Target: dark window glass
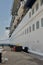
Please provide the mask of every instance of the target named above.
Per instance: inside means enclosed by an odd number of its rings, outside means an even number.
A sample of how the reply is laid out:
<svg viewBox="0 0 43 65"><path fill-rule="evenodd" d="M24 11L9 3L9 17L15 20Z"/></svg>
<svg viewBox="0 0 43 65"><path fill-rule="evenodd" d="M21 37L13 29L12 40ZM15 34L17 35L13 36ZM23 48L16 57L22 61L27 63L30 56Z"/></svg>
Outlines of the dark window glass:
<svg viewBox="0 0 43 65"><path fill-rule="evenodd" d="M29 28L29 32L31 32L31 25Z"/></svg>
<svg viewBox="0 0 43 65"><path fill-rule="evenodd" d="M27 34L28 32L28 27L27 29Z"/></svg>
<svg viewBox="0 0 43 65"><path fill-rule="evenodd" d="M29 12L29 19L31 16L31 12Z"/></svg>
<svg viewBox="0 0 43 65"><path fill-rule="evenodd" d="M26 35L26 31L25 29L25 33Z"/></svg>
<svg viewBox="0 0 43 65"><path fill-rule="evenodd" d="M38 2L36 5L36 12L38 10L39 6Z"/></svg>
<svg viewBox="0 0 43 65"><path fill-rule="evenodd" d="M32 9L32 16L34 13L34 9Z"/></svg>
<svg viewBox="0 0 43 65"><path fill-rule="evenodd" d="M33 23L32 29L33 27L33 32L35 29L35 25Z"/></svg>
<svg viewBox="0 0 43 65"><path fill-rule="evenodd" d="M43 27L43 17L41 20L41 27Z"/></svg>
<svg viewBox="0 0 43 65"><path fill-rule="evenodd" d="M36 29L40 28L39 27L39 21L37 21L36 24Z"/></svg>

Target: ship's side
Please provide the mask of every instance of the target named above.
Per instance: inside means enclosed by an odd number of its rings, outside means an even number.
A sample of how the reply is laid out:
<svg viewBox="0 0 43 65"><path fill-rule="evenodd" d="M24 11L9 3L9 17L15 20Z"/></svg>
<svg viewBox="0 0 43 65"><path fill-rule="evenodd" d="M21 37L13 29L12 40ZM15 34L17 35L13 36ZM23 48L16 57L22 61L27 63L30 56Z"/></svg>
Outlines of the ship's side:
<svg viewBox="0 0 43 65"><path fill-rule="evenodd" d="M30 7L26 14L22 19L21 21L16 28L13 33L11 37L10 38L11 43L15 44L16 45L22 46L23 48L27 47L28 48L28 52L30 52L36 54L40 56L43 56L43 0L36 0L32 6L31 9Z"/></svg>

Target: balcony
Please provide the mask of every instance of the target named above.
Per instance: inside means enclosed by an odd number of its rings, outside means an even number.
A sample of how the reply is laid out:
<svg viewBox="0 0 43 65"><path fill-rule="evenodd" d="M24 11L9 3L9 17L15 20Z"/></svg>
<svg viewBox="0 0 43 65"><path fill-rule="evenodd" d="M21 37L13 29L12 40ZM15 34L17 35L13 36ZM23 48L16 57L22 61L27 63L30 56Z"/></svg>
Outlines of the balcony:
<svg viewBox="0 0 43 65"><path fill-rule="evenodd" d="M17 14L17 12L20 6L20 0L14 0L13 5L11 11L12 16L13 15Z"/></svg>

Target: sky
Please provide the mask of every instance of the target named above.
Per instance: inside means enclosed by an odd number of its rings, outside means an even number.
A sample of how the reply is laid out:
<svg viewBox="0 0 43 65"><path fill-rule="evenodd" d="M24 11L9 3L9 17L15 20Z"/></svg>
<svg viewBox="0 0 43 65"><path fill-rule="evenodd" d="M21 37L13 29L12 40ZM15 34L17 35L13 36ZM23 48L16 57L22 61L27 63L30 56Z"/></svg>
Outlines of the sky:
<svg viewBox="0 0 43 65"><path fill-rule="evenodd" d="M3 40L7 38L8 31L6 31L5 27L6 27L10 26L11 18L11 7L12 9L13 0L0 0L0 40Z"/></svg>

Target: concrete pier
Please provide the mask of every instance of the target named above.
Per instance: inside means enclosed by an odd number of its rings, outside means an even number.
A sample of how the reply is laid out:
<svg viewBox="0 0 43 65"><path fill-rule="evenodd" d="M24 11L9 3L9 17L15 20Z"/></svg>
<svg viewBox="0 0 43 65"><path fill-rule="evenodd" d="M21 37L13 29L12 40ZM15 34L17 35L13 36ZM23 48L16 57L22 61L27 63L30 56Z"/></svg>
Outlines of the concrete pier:
<svg viewBox="0 0 43 65"><path fill-rule="evenodd" d="M31 55L24 52L18 52L8 51L4 51L2 56L4 59L3 61L0 65L43 65L43 61L37 59L32 57ZM5 60L6 57L8 59L6 60Z"/></svg>

